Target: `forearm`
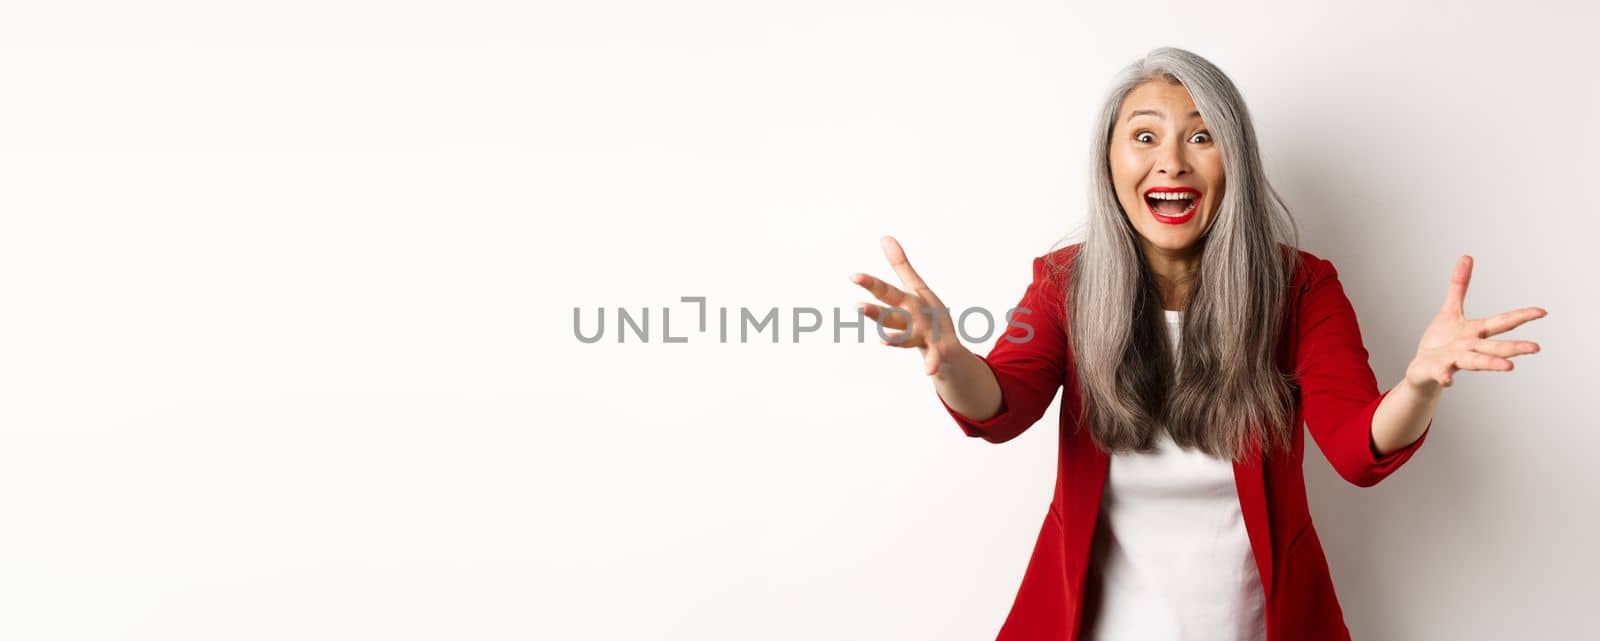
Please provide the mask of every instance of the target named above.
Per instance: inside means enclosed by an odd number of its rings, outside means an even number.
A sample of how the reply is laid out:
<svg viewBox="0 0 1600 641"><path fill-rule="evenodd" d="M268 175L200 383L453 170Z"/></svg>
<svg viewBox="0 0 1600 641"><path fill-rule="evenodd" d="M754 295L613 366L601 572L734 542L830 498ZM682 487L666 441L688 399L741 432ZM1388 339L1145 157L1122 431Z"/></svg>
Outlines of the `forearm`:
<svg viewBox="0 0 1600 641"><path fill-rule="evenodd" d="M1371 427L1372 439L1380 456L1388 455L1413 443L1421 436L1433 417L1443 390L1443 386L1433 385L1417 386L1402 378L1384 398L1374 413Z"/></svg>
<svg viewBox="0 0 1600 641"><path fill-rule="evenodd" d="M968 419L977 422L985 421L1001 413L1002 392L994 373L979 356L964 347L960 347L942 360L938 371L933 377L935 389L946 405Z"/></svg>

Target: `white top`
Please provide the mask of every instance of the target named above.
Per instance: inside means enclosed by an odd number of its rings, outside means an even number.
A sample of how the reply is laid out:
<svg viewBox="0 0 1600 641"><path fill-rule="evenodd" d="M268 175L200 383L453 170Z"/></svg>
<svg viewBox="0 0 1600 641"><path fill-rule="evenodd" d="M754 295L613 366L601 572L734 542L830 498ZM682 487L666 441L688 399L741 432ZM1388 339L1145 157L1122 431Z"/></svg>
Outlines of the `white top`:
<svg viewBox="0 0 1600 641"><path fill-rule="evenodd" d="M1259 641L1265 638L1263 590L1242 517L1232 463L1200 452L1179 449L1163 428L1159 436L1158 453L1112 455L1095 534L1085 605L1085 638L1090 641L1137 641L1151 639L1179 641ZM1182 312L1165 310L1174 349L1179 344Z"/></svg>

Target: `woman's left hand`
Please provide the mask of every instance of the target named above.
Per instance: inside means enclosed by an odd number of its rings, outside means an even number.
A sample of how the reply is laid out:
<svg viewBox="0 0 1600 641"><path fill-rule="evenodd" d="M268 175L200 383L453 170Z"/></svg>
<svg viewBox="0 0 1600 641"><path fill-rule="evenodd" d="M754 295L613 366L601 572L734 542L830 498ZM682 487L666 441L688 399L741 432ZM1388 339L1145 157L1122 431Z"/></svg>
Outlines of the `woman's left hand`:
<svg viewBox="0 0 1600 641"><path fill-rule="evenodd" d="M1453 272L1448 293L1443 305L1423 334L1417 353L1406 372L1406 381L1420 388L1437 390L1452 385L1454 372L1460 370L1510 371L1514 368L1510 357L1539 352L1540 347L1536 342L1519 340L1493 340L1486 337L1506 332L1532 320L1546 316L1547 311L1539 307L1527 307L1479 319L1465 319L1464 314L1464 299L1472 271L1472 256L1461 256Z"/></svg>

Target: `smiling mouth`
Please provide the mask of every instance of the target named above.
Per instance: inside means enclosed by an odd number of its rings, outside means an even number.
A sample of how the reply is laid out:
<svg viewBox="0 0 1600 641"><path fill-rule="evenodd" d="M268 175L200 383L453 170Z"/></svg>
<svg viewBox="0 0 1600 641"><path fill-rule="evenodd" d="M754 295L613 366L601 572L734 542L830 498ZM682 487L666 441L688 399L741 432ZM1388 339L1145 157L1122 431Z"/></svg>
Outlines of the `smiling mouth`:
<svg viewBox="0 0 1600 641"><path fill-rule="evenodd" d="M1199 193L1195 191L1184 191L1170 192L1152 191L1146 193L1145 198L1146 203L1152 213L1171 218L1183 217L1192 214L1197 205Z"/></svg>

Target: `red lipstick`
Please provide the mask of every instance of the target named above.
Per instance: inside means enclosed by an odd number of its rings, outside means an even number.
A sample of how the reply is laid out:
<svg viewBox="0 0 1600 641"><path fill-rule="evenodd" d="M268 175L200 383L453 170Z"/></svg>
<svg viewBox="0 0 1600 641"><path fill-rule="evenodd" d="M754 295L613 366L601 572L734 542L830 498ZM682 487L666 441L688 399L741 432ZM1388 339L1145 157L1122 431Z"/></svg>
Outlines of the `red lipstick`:
<svg viewBox="0 0 1600 641"><path fill-rule="evenodd" d="M1144 192L1144 199L1147 209L1156 220L1165 224L1177 225L1186 223L1195 216L1202 194L1199 190L1187 187L1153 187ZM1179 203L1184 202L1185 198L1175 198L1171 195L1186 197L1187 207L1179 213L1171 214L1164 214L1157 211L1154 203L1164 200L1174 200Z"/></svg>

